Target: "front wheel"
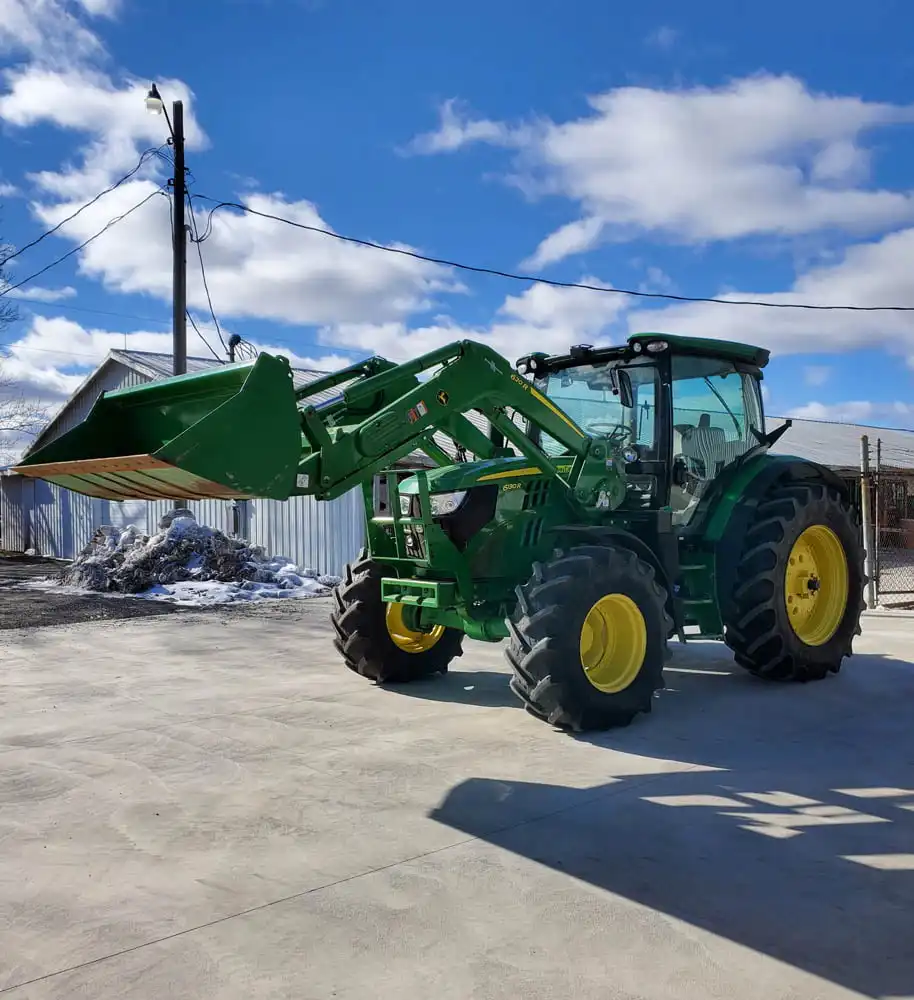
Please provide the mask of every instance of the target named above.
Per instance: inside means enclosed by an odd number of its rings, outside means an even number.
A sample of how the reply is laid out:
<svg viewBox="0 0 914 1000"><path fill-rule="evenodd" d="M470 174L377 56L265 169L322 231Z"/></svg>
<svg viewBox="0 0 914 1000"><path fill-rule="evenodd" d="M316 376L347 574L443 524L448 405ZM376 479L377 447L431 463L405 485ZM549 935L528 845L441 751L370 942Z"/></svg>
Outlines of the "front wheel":
<svg viewBox="0 0 914 1000"><path fill-rule="evenodd" d="M510 635L506 656L514 672L510 685L531 713L557 727L578 731L606 729L628 725L637 714L651 712L653 693L663 687L663 667L669 656L667 641L673 624L666 610L667 594L657 581L653 568L624 547L578 546L544 564L536 564L530 581L518 589L518 605L509 623Z"/></svg>
<svg viewBox="0 0 914 1000"><path fill-rule="evenodd" d="M759 504L754 521L747 531L739 559L733 602L725 624L725 641L733 651L738 664L757 676L772 680L793 681L819 680L839 671L843 658L852 654L853 637L860 633L860 617L864 607L865 571L859 523L850 505L839 493L823 484L789 485L779 486Z"/></svg>
<svg viewBox="0 0 914 1000"><path fill-rule="evenodd" d="M378 683L404 683L447 672L449 662L461 654L464 635L461 631L439 625L427 631L418 631L408 626L402 605L386 603L381 600L381 581L383 568L363 552L357 561L347 566L343 582L334 589L331 620L335 633L334 644L349 669Z"/></svg>

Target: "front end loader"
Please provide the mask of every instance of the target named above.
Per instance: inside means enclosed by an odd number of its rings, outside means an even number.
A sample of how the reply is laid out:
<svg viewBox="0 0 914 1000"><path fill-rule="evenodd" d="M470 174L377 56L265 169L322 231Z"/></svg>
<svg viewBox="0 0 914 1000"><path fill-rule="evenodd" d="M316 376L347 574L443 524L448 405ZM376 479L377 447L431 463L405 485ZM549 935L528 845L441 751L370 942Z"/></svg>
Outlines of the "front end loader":
<svg viewBox="0 0 914 1000"><path fill-rule="evenodd" d="M348 668L378 683L404 683L446 672L467 638L505 643L513 690L531 712L554 726L579 731L623 726L650 707L662 683L670 637L724 640L742 668L769 680L813 681L838 671L860 629L865 579L860 524L843 481L823 466L768 450L790 424L766 432L760 385L769 352L752 345L648 333L611 348L574 347L565 355L530 354L511 364L483 344L464 340L400 365L375 357L296 389L287 360L262 353L255 361L104 394L85 422L27 457L16 469L92 496L112 498L290 497L303 494L329 501L359 487L366 503L366 544L334 592L331 613L336 648ZM419 450L433 465L403 476L395 464Z"/></svg>

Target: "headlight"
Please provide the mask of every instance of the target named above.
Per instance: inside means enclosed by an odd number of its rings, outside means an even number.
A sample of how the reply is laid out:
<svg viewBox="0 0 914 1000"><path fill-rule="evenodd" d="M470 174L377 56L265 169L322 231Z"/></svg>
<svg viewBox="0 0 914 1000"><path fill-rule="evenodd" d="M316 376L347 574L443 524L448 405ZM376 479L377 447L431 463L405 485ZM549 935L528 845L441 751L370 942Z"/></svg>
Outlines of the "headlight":
<svg viewBox="0 0 914 1000"><path fill-rule="evenodd" d="M433 517L442 517L453 513L458 510L463 501L466 496L467 490L457 492L434 494L430 495L430 504Z"/></svg>
<svg viewBox="0 0 914 1000"><path fill-rule="evenodd" d="M436 518L452 514L458 510L466 496L467 490L454 492L433 494L430 495L430 505L432 516ZM406 516L410 515L412 503L415 494L400 494L400 507L401 515Z"/></svg>

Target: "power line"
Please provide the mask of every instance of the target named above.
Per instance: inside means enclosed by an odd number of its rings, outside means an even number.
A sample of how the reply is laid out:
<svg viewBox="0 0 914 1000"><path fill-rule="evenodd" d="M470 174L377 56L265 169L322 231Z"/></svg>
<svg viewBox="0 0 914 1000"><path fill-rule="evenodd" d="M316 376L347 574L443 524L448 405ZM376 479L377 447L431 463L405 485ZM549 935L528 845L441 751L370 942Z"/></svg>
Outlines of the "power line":
<svg viewBox="0 0 914 1000"><path fill-rule="evenodd" d="M392 247L337 233L327 229L301 223L270 213L260 211L238 202L222 201L198 193L196 197L213 203L201 242L208 238L212 230L212 218L216 211L224 207L235 208L245 213L269 219L344 242L408 257L429 263L513 280L564 288L574 288L646 299L668 300L691 303L708 303L737 306L752 306L765 308L825 311L885 312L914 312L914 306L868 306L777 302L678 295L670 293L647 292L619 287L607 287L578 282L570 282L463 263L447 259L428 256L413 251Z"/></svg>
<svg viewBox="0 0 914 1000"><path fill-rule="evenodd" d="M31 305L40 305L67 310L103 315L161 325L170 325L170 321L138 315L73 305L65 302L36 298L27 298L19 299L13 296L17 302L22 302L26 308Z"/></svg>
<svg viewBox="0 0 914 1000"><path fill-rule="evenodd" d="M199 260L203 285L211 314L217 334L224 351L228 354L228 348L222 334L219 322L214 310L212 299L208 284L200 240L198 236L194 208L192 198L188 191L187 196L187 202L190 210L189 215L191 228L193 233L192 240L196 247Z"/></svg>
<svg viewBox="0 0 914 1000"><path fill-rule="evenodd" d="M97 362L98 358L97 354L91 354L47 348L43 348L27 346L16 343L0 343L0 349L14 349L18 352L19 351L46 353L64 355L70 357L82 357L89 358Z"/></svg>
<svg viewBox="0 0 914 1000"><path fill-rule="evenodd" d="M49 236L53 234L107 194L113 191L136 174L150 156L157 155L162 156L161 151L166 144L155 149L151 148L146 150L140 157L136 165L127 173L114 183L99 193L53 227L0 261L0 266L4 266L10 261L16 258L29 249L37 245Z"/></svg>
<svg viewBox="0 0 914 1000"><path fill-rule="evenodd" d="M120 215L110 220L104 227L77 246L42 268L13 285L9 285L0 290L0 297L6 296L12 291L33 280L82 250L113 226L122 221L157 195L164 193L162 188L158 188L128 210Z"/></svg>
<svg viewBox="0 0 914 1000"><path fill-rule="evenodd" d="M189 311L185 310L185 314L195 332L199 338L205 345L213 355L217 361L223 364L226 362L219 355L202 334Z"/></svg>

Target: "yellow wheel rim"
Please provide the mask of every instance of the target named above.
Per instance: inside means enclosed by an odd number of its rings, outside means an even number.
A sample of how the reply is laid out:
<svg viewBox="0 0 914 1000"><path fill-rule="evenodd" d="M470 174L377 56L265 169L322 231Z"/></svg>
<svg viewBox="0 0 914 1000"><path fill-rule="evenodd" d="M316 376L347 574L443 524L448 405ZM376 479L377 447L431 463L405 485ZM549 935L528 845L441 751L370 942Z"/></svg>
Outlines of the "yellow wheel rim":
<svg viewBox="0 0 914 1000"><path fill-rule="evenodd" d="M848 601L849 579L847 560L841 541L833 531L824 525L815 525L805 530L797 539L790 553L785 573L785 603L791 627L800 640L809 646L820 646L829 641L837 630L844 616Z"/></svg>
<svg viewBox="0 0 914 1000"><path fill-rule="evenodd" d="M647 628L642 614L636 603L624 594L610 594L599 599L589 611L582 626L580 638L580 657L585 674L592 685L603 693L618 693L628 687L638 675L645 657L647 642Z"/></svg>
<svg viewBox="0 0 914 1000"><path fill-rule="evenodd" d="M444 634L445 627L440 625L433 627L430 632L415 631L407 627L404 622L403 605L388 602L386 610L386 623L389 635L398 648L408 653L416 654L424 652L433 647Z"/></svg>

